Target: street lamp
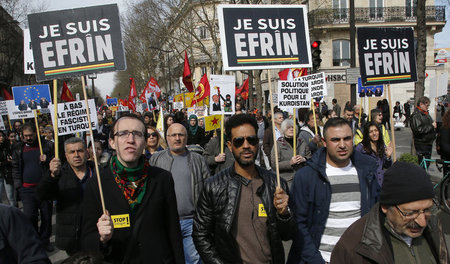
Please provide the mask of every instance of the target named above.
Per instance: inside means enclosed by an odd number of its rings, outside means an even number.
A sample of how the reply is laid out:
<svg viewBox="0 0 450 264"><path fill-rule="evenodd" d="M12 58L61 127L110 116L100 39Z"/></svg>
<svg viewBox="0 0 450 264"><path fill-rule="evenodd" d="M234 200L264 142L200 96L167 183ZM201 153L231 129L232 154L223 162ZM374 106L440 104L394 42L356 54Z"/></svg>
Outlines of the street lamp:
<svg viewBox="0 0 450 264"><path fill-rule="evenodd" d="M172 94L172 84L170 78L171 74L170 63L170 57L169 53L173 51L171 50L164 50L160 48L152 46L148 47L151 49L154 49L163 52L167 53L167 59L168 73L168 77L167 79L169 83L169 93Z"/></svg>
<svg viewBox="0 0 450 264"><path fill-rule="evenodd" d="M93 74L89 74L88 76L89 80L90 78L92 82L92 97L95 98L95 94L94 83L94 79L98 78L97 77L97 74L95 73L91 73Z"/></svg>

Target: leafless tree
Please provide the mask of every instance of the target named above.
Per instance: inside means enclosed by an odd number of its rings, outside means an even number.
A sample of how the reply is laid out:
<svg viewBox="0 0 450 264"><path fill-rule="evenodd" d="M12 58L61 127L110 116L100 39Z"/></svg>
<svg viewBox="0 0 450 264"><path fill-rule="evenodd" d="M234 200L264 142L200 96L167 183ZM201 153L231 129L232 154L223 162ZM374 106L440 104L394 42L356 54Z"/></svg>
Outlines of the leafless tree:
<svg viewBox="0 0 450 264"><path fill-rule="evenodd" d="M426 4L425 5L426 0L417 0L417 28L416 33L417 31L417 50L416 54L417 70L417 81L415 84L415 103L419 98L424 95L425 83L426 55L427 46L426 39L427 34L426 19L426 12L425 8Z"/></svg>

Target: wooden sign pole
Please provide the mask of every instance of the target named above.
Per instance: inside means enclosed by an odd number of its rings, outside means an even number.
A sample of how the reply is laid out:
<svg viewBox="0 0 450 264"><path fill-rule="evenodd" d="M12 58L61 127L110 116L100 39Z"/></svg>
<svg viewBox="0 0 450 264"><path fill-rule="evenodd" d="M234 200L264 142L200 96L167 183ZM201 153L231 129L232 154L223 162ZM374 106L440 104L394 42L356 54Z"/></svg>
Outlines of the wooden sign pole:
<svg viewBox="0 0 450 264"><path fill-rule="evenodd" d="M43 155L43 153L41 141L40 135L39 126L37 118L36 110L33 110L34 117L36 129L38 142L40 151L40 155Z"/></svg>
<svg viewBox="0 0 450 264"><path fill-rule="evenodd" d="M275 163L276 167L277 185L280 189L281 187L280 183L279 166L278 154L277 145L277 140L275 131L274 112L274 107L272 90L271 71L272 70L268 69L268 76L269 88L270 98L271 114L272 118L271 119L272 123L273 143L273 149L275 152Z"/></svg>
<svg viewBox="0 0 450 264"><path fill-rule="evenodd" d="M53 94L54 100L53 98L54 110L54 118L53 122L54 136L54 144L55 158L58 158L59 160L59 149L58 130L58 105L57 86L57 79L54 79L53 82Z"/></svg>
<svg viewBox="0 0 450 264"><path fill-rule="evenodd" d="M315 112L315 108L313 100L315 99L311 98L311 105L313 113L315 132L315 135L318 135L318 130L316 116Z"/></svg>
<svg viewBox="0 0 450 264"><path fill-rule="evenodd" d="M294 107L293 112L293 156L296 156L296 143L297 139L296 134L296 110Z"/></svg>
<svg viewBox="0 0 450 264"><path fill-rule="evenodd" d="M81 77L82 82L82 86L84 98L87 114L89 127L89 131L91 139L93 151L94 160L96 172L98 183L101 202L103 213L104 214L106 214L106 211L102 187L100 175L98 167L98 163L95 148L93 133L91 120L90 113L90 109L88 103L87 93L86 92L85 81L83 77Z"/></svg>
<svg viewBox="0 0 450 264"><path fill-rule="evenodd" d="M397 161L396 160L396 155L395 138L395 134L394 130L395 130L394 126L394 122L393 118L391 114L392 105L391 92L390 84L387 84L388 93L389 99L389 105L390 103L389 111L390 121L391 135L392 139L391 140L393 149L392 158L393 162ZM380 136L382 136L381 134Z"/></svg>
<svg viewBox="0 0 450 264"><path fill-rule="evenodd" d="M221 141L220 139L221 146L221 150L220 154L223 154L224 152L224 114L222 114L221 117Z"/></svg>

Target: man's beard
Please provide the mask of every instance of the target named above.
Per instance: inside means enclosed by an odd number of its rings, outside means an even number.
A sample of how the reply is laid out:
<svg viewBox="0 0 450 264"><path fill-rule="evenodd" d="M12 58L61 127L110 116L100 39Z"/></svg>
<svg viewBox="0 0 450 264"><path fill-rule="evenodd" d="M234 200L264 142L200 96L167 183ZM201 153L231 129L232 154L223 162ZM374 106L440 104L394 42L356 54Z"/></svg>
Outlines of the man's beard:
<svg viewBox="0 0 450 264"><path fill-rule="evenodd" d="M253 158L249 160L243 160L241 159L239 154L237 154L233 153L233 155L238 164L243 167L246 167L254 165L256 157L255 153L252 151L249 150L245 152L251 152L253 154Z"/></svg>

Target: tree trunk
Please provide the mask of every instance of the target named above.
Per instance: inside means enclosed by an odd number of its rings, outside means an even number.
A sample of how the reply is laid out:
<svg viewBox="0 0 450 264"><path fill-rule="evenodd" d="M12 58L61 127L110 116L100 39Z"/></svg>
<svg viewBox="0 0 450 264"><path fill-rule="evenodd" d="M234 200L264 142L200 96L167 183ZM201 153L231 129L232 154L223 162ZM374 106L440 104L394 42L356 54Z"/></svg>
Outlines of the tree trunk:
<svg viewBox="0 0 450 264"><path fill-rule="evenodd" d="M253 72L255 80L256 96L256 108L264 114L263 109L263 94L261 82L261 76L262 70L254 70Z"/></svg>
<svg viewBox="0 0 450 264"><path fill-rule="evenodd" d="M252 109L253 111L254 105L254 97L253 93L254 89L254 82L253 71L248 71L247 74L248 72L249 84L248 82L249 87L248 96L248 104L247 113L249 113Z"/></svg>
<svg viewBox="0 0 450 264"><path fill-rule="evenodd" d="M414 98L416 105L418 98L424 96L425 84L425 75L426 63L427 45L426 38L427 34L426 21L425 6L426 0L418 0L417 5L417 27L416 25L417 39L416 59L417 67L417 81L415 84L415 93Z"/></svg>

